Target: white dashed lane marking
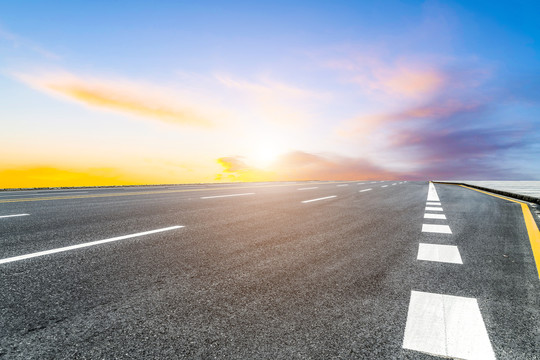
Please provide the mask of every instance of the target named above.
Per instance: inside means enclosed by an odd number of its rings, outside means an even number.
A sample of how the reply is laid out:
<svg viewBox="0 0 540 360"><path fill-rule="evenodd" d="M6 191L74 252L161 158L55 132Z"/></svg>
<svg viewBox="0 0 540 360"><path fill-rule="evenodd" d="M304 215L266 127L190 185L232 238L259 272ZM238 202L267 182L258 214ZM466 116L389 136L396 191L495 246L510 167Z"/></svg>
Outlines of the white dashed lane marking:
<svg viewBox="0 0 540 360"><path fill-rule="evenodd" d="M420 243L417 258L417 260L421 260L438 262L442 262L458 264L463 264L459 251L457 247L458 246L448 245L430 244Z"/></svg>
<svg viewBox="0 0 540 360"><path fill-rule="evenodd" d="M7 218L14 217L27 216L30 214L26 214L27 213L23 214L19 214L5 215L0 215L0 218Z"/></svg>
<svg viewBox="0 0 540 360"><path fill-rule="evenodd" d="M59 248L44 251L23 255L2 259L0 259L0 264L18 261L41 256L62 252L73 250L81 248L93 246L110 242L118 241L141 236L162 232L177 229L185 227L183 226L174 226L170 227L164 228L148 231L127 235L96 241L80 244Z"/></svg>
<svg viewBox="0 0 540 360"><path fill-rule="evenodd" d="M384 188L388 186L389 185L383 185L380 187Z"/></svg>
<svg viewBox="0 0 540 360"><path fill-rule="evenodd" d="M316 189L319 187L309 187L305 188L300 188L297 190L307 190Z"/></svg>
<svg viewBox="0 0 540 360"><path fill-rule="evenodd" d="M441 233L450 234L452 233L450 228L448 225L428 224L423 224L422 227L422 232Z"/></svg>
<svg viewBox="0 0 540 360"><path fill-rule="evenodd" d="M370 188L368 189L361 190L358 192L365 192L373 190Z"/></svg>
<svg viewBox="0 0 540 360"><path fill-rule="evenodd" d="M440 201L438 195L434 186L430 181L428 191L428 196L427 201Z"/></svg>
<svg viewBox="0 0 540 360"><path fill-rule="evenodd" d="M495 359L495 357L483 319L476 299L448 295L411 291L411 295L408 312L403 344L403 348L440 356L464 359Z"/></svg>
<svg viewBox="0 0 540 360"><path fill-rule="evenodd" d="M446 216L443 214L435 214L425 213L424 216L424 218L431 219L446 219Z"/></svg>
<svg viewBox="0 0 540 360"><path fill-rule="evenodd" d="M335 186L341 187L344 186L349 186L349 184L339 184Z"/></svg>
<svg viewBox="0 0 540 360"><path fill-rule="evenodd" d="M242 193L240 194L233 194L223 195L209 196L199 198L201 199L206 199L217 198L228 197L243 196L252 195L256 193Z"/></svg>
<svg viewBox="0 0 540 360"><path fill-rule="evenodd" d="M338 197L335 195L331 196L329 196L321 198L314 199L302 201L302 203L309 203L311 202L323 200Z"/></svg>

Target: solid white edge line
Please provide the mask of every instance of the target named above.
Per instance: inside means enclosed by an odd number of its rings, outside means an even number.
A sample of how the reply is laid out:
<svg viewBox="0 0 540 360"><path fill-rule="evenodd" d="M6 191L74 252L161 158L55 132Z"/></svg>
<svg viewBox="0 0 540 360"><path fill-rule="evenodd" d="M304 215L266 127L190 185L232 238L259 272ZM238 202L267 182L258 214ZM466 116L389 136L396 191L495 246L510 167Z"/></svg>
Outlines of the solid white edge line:
<svg viewBox="0 0 540 360"><path fill-rule="evenodd" d="M329 196L321 198L314 199L302 201L301 203L306 203L322 200L338 197L335 195L332 196Z"/></svg>
<svg viewBox="0 0 540 360"><path fill-rule="evenodd" d="M0 264L12 262L51 254L73 250L81 248L93 246L105 243L117 241L131 238L141 236L162 232L177 229L185 227L183 226L172 226L170 227L153 230L122 236L101 240L80 244L65 247L43 251L29 254L12 257L3 259L0 259Z"/></svg>
<svg viewBox="0 0 540 360"><path fill-rule="evenodd" d="M209 196L199 198L201 199L206 199L217 198L228 197L241 196L252 195L256 193L242 193L240 194L233 194L223 195Z"/></svg>
<svg viewBox="0 0 540 360"><path fill-rule="evenodd" d="M26 214L21 214L5 215L1 215L0 218L8 218L12 217L27 216L31 214L28 214L24 213Z"/></svg>
<svg viewBox="0 0 540 360"><path fill-rule="evenodd" d="M368 189L361 190L358 192L364 192L373 190L370 188Z"/></svg>

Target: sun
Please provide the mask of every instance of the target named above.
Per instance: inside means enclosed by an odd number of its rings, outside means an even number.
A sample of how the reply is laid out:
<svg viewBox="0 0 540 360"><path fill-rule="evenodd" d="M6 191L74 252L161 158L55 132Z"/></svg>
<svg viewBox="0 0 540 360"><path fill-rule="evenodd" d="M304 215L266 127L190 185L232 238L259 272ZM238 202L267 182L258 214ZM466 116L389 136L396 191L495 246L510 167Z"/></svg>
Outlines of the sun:
<svg viewBox="0 0 540 360"><path fill-rule="evenodd" d="M280 151L276 147L271 144L263 144L256 147L252 156L253 160L256 166L263 168L270 166L277 158L280 154Z"/></svg>
<svg viewBox="0 0 540 360"><path fill-rule="evenodd" d="M245 149L243 152L247 163L252 167L263 170L271 170L272 166L276 163L280 156L290 151L291 140L287 133L270 126L266 126L264 127L258 127L249 132L246 138Z"/></svg>
<svg viewBox="0 0 540 360"><path fill-rule="evenodd" d="M277 137L261 136L251 144L248 157L249 163L253 166L260 169L266 169L272 165L282 154L286 153L287 149L282 140Z"/></svg>

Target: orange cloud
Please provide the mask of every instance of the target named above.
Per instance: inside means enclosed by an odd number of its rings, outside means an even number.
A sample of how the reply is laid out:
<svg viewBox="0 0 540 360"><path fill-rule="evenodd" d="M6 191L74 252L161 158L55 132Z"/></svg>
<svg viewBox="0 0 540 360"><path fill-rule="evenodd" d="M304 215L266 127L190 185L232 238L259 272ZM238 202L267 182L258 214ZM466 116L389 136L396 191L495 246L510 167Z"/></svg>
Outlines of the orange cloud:
<svg viewBox="0 0 540 360"><path fill-rule="evenodd" d="M412 107L401 111L371 115L359 116L349 120L340 128L337 129L337 133L342 136L347 137L362 135L366 136L371 134L377 128L393 123L404 121L410 121L428 119L435 121L439 121L460 114L476 111L482 107L482 103L470 101L468 102L455 99L450 99L446 100L441 100L421 106Z"/></svg>
<svg viewBox="0 0 540 360"><path fill-rule="evenodd" d="M424 69L401 68L388 72L384 71L376 77L379 81L379 86L391 94L403 95L409 97L414 97L431 94L438 90L443 84L445 79L442 73L429 69Z"/></svg>
<svg viewBox="0 0 540 360"><path fill-rule="evenodd" d="M223 172L232 173L246 170L250 169L245 163L245 162L238 157L223 157L218 159L217 160L218 164L222 165L224 169L223 168Z"/></svg>
<svg viewBox="0 0 540 360"><path fill-rule="evenodd" d="M17 75L18 78L37 89L61 96L92 107L116 111L159 120L167 123L205 127L213 126L212 115L203 110L204 106L198 104L191 99L185 100L178 94L174 94L168 90L150 85L118 80L119 81L90 78L84 78L65 73L54 73L45 75Z"/></svg>
<svg viewBox="0 0 540 360"><path fill-rule="evenodd" d="M244 162L242 157L227 157L218 159L218 163L224 167L223 173L216 176L216 180L241 181L291 181L314 180L345 180L368 179L385 179L400 178L399 174L388 171L377 166L365 159L343 157L335 155L321 155L298 151L294 151L283 155L271 166L269 171L265 171L251 167Z"/></svg>
<svg viewBox="0 0 540 360"><path fill-rule="evenodd" d="M252 167L246 164L242 157L223 157L216 160L223 168L222 173L217 174L215 178L216 181L267 181L275 180L275 174L270 171L266 171Z"/></svg>
<svg viewBox="0 0 540 360"><path fill-rule="evenodd" d="M363 90L371 93L376 92L383 93L395 97L401 97L407 99L422 99L433 96L444 86L447 81L447 74L432 64L418 63L399 60L400 61L382 61L381 57L361 55L357 55L347 59L334 60L327 63L326 66L343 72L345 76L345 81L355 83L361 86Z"/></svg>
<svg viewBox="0 0 540 360"><path fill-rule="evenodd" d="M381 92L389 96L413 100L418 99L425 99L434 96L445 84L447 80L445 73L428 66L421 66L403 65L393 66L378 63L374 64L370 64L355 70L350 75L349 81L356 83L369 92Z"/></svg>

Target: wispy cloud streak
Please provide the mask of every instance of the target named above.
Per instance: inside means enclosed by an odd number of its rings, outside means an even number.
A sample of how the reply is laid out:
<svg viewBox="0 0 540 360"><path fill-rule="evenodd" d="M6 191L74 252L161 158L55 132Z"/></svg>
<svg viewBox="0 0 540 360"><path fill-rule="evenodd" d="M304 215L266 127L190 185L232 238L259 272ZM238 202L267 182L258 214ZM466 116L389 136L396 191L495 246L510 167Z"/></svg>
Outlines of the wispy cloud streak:
<svg viewBox="0 0 540 360"><path fill-rule="evenodd" d="M214 125L213 117L204 106L169 89L152 85L123 80L115 80L77 76L69 73L61 72L35 75L29 74L16 74L17 78L39 90L92 107L150 118L173 124L207 127ZM214 115L218 116L214 110Z"/></svg>
<svg viewBox="0 0 540 360"><path fill-rule="evenodd" d="M30 40L6 30L0 27L0 39L3 39L11 43L14 48L20 48L27 49L44 57L51 60L58 60L62 58L59 55L54 53L51 51L46 49Z"/></svg>

